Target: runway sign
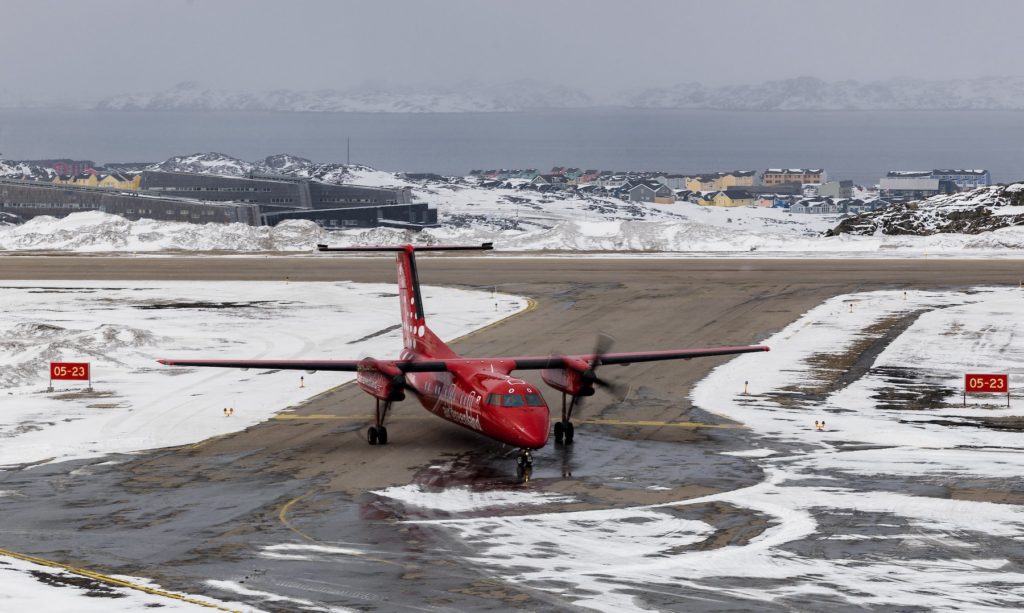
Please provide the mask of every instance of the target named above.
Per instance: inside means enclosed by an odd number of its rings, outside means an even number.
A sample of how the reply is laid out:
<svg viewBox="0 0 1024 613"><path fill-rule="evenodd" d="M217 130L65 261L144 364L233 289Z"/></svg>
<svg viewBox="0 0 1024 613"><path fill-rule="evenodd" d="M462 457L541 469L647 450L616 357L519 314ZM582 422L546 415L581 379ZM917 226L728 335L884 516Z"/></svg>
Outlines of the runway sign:
<svg viewBox="0 0 1024 613"><path fill-rule="evenodd" d="M968 393L1008 393L1008 374L965 374L965 391Z"/></svg>
<svg viewBox="0 0 1024 613"><path fill-rule="evenodd" d="M963 401L966 407L966 398L968 393L993 393L1006 394L1007 398L1007 406L1010 407L1010 395L1008 381L1008 374L965 374Z"/></svg>
<svg viewBox="0 0 1024 613"><path fill-rule="evenodd" d="M50 376L51 380L65 380L86 381L90 380L90 363L78 363L50 362Z"/></svg>

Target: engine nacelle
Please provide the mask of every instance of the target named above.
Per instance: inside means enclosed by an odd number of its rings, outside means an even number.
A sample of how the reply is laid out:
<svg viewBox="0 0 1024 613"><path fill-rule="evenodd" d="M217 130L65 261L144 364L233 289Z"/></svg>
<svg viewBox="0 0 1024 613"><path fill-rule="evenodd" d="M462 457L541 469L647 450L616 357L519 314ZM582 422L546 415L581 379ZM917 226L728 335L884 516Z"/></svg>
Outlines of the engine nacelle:
<svg viewBox="0 0 1024 613"><path fill-rule="evenodd" d="M379 362L368 357L359 364L356 377L357 383L361 389L370 395L380 400L389 401L400 401L405 399L405 385L403 373L392 364Z"/></svg>
<svg viewBox="0 0 1024 613"><path fill-rule="evenodd" d="M565 366L561 368L542 369L541 376L546 383L557 390L573 396L592 396L595 392L592 381L587 380L583 373L590 371L590 366L585 360L572 360L567 358Z"/></svg>

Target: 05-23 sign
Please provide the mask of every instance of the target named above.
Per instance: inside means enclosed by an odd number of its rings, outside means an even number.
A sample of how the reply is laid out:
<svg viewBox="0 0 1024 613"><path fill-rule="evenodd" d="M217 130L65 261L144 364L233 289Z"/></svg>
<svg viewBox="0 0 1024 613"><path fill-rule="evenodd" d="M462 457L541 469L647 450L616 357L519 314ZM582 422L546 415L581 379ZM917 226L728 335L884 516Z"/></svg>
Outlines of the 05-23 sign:
<svg viewBox="0 0 1024 613"><path fill-rule="evenodd" d="M1008 393L1008 374L965 374L965 384L964 388L966 393Z"/></svg>
<svg viewBox="0 0 1024 613"><path fill-rule="evenodd" d="M74 363L54 362L50 364L50 376L52 380L90 380L90 363Z"/></svg>

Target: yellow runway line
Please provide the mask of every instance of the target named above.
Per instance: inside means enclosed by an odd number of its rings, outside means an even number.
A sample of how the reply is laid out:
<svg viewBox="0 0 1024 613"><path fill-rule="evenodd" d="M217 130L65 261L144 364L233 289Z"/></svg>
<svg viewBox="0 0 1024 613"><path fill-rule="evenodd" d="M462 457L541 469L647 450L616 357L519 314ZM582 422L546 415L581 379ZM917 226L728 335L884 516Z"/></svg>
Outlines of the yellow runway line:
<svg viewBox="0 0 1024 613"><path fill-rule="evenodd" d="M584 424L614 426L658 427L673 427L695 429L703 428L726 429L744 429L749 428L745 425L741 424L711 424L695 422L638 421L603 419L589 419L577 421L576 424Z"/></svg>
<svg viewBox="0 0 1024 613"><path fill-rule="evenodd" d="M233 609L229 609L216 604L194 598L188 596L137 584L85 569L57 562L4 549L0 549L0 555L18 559L40 565L61 570L108 584L131 589L158 596L177 600L213 609L238 613Z"/></svg>
<svg viewBox="0 0 1024 613"><path fill-rule="evenodd" d="M307 420L313 421L320 420L351 421L363 421L372 422L375 418L371 415L350 415L315 414L305 415L284 413L273 416L269 419L276 420L302 421ZM391 416L388 420L388 424L422 420L435 418L431 415L403 415L399 417Z"/></svg>
<svg viewBox="0 0 1024 613"><path fill-rule="evenodd" d="M290 414L276 414L270 418L274 420L332 420L355 421L364 421L373 420L375 417L368 415L355 415L349 416L325 414L312 414L308 415Z"/></svg>
<svg viewBox="0 0 1024 613"><path fill-rule="evenodd" d="M316 539L311 537L292 525L287 518L287 514L290 508L301 500L313 494L312 490L298 497L292 499L285 503L281 508L278 516L279 520L285 527L294 532L309 542L316 543Z"/></svg>
<svg viewBox="0 0 1024 613"><path fill-rule="evenodd" d="M287 518L288 511L297 503L315 493L315 489L310 491L302 495L292 499L285 503L281 508L278 515L279 520L285 527L294 532L307 541L311 543L324 545L324 543L310 536L293 525ZM353 555L362 559L405 568L402 564L368 555L360 553L353 553Z"/></svg>

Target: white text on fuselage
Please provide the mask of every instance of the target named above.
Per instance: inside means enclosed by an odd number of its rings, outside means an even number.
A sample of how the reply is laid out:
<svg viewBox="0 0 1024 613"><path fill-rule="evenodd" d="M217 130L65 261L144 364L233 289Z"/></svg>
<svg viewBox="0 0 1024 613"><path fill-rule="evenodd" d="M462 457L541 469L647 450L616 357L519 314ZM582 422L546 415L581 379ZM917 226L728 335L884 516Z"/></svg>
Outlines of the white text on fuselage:
<svg viewBox="0 0 1024 613"><path fill-rule="evenodd" d="M480 396L463 392L457 386L438 382L435 389L437 399L434 410L442 409L444 418L478 431L482 430L479 414Z"/></svg>

